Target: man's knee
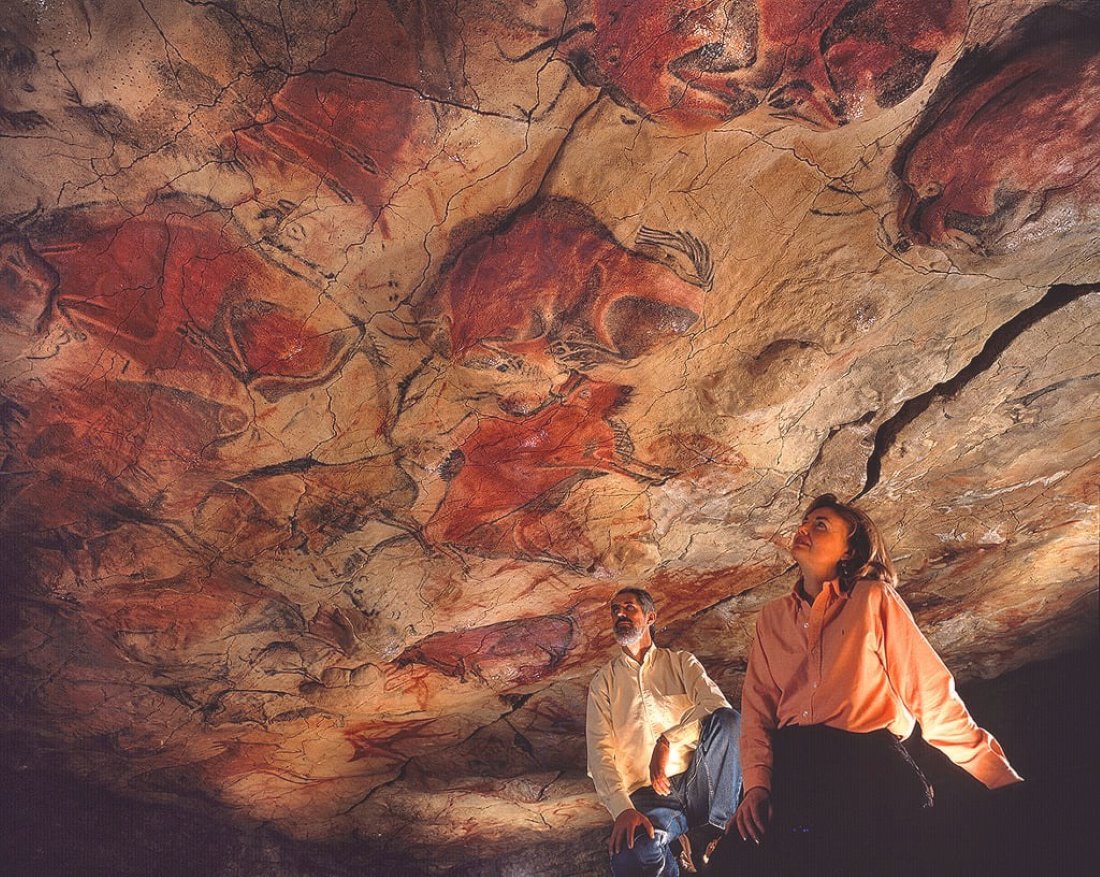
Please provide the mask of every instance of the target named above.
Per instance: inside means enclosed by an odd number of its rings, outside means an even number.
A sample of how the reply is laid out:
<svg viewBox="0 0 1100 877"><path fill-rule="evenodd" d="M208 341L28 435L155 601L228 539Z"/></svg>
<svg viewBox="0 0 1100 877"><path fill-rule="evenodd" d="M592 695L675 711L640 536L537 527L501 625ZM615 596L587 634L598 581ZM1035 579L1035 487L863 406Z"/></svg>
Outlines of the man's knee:
<svg viewBox="0 0 1100 877"><path fill-rule="evenodd" d="M714 711L708 718L711 732L732 736L735 740L739 738L741 721L740 713L733 708L725 707Z"/></svg>
<svg viewBox="0 0 1100 877"><path fill-rule="evenodd" d="M634 840L633 849L624 845L620 852L612 856L611 861L612 871L615 877L643 877L658 873L665 857L665 850L659 833L658 838L651 838L641 829Z"/></svg>

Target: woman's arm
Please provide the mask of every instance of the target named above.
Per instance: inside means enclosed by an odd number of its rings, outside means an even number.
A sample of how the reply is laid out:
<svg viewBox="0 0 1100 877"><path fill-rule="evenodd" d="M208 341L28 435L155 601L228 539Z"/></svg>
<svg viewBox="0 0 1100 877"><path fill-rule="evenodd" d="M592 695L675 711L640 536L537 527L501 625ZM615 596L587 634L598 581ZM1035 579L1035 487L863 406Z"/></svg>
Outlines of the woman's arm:
<svg viewBox="0 0 1100 877"><path fill-rule="evenodd" d="M996 788L1022 781L1008 762L1000 745L989 733L976 725L956 691L953 677L938 655L919 630L907 606L893 588L881 586L880 620L882 627L882 659L889 679L905 705L919 721L924 739L989 788Z"/></svg>
<svg viewBox="0 0 1100 877"><path fill-rule="evenodd" d="M766 654L766 642L770 634L762 613L757 622L756 633L750 655L742 695L742 724L740 748L743 775L744 797L727 828L735 827L742 839L760 843L765 833L772 814L770 795L773 756L771 735L777 724L777 707L779 691L771 673Z"/></svg>
<svg viewBox="0 0 1100 877"><path fill-rule="evenodd" d="M755 637L750 653L742 695L742 724L740 748L744 788L746 792L754 788L771 789L772 759L772 732L776 730L779 689L773 678L767 658L767 641L771 634L763 612L758 618Z"/></svg>

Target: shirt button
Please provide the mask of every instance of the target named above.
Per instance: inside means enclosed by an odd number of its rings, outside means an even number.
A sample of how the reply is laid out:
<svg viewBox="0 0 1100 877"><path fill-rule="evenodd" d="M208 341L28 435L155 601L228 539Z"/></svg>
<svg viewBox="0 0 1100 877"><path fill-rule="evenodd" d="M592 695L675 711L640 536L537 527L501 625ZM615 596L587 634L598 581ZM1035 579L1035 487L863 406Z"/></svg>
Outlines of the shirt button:
<svg viewBox="0 0 1100 877"><path fill-rule="evenodd" d="M808 628L808 623L804 623L804 628Z"/></svg>
<svg viewBox="0 0 1100 877"><path fill-rule="evenodd" d="M818 688L818 683L813 683L813 688L816 689Z"/></svg>
<svg viewBox="0 0 1100 877"><path fill-rule="evenodd" d="M803 711L802 715L804 716L808 716L808 711Z"/></svg>

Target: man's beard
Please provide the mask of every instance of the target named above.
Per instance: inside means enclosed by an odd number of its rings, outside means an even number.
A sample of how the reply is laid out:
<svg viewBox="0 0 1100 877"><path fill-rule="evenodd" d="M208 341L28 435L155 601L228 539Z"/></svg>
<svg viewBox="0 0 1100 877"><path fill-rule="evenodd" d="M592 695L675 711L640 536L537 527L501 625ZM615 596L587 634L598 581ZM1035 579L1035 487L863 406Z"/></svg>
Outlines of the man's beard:
<svg viewBox="0 0 1100 877"><path fill-rule="evenodd" d="M616 641L620 646L627 647L632 647L638 644L643 637L646 629L644 626L638 627L631 626L627 628L619 627L617 624L614 629L614 636Z"/></svg>

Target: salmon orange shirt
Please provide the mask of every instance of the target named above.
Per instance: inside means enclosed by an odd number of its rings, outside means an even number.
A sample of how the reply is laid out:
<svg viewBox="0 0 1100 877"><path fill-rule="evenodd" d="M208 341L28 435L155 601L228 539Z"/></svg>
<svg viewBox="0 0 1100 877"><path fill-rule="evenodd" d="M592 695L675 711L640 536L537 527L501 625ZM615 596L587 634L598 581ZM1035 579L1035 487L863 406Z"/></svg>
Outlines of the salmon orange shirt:
<svg viewBox="0 0 1100 877"><path fill-rule="evenodd" d="M835 581L827 582L811 606L797 589L764 607L758 619L742 697L741 752L745 791L755 787L771 788L772 755L771 732L784 726L821 724L855 733L888 729L901 739L909 736L919 720L924 739L990 789L1020 781L996 740L974 722L956 692L953 676L921 633L899 594L891 586L875 581L859 581L846 596Z"/></svg>

